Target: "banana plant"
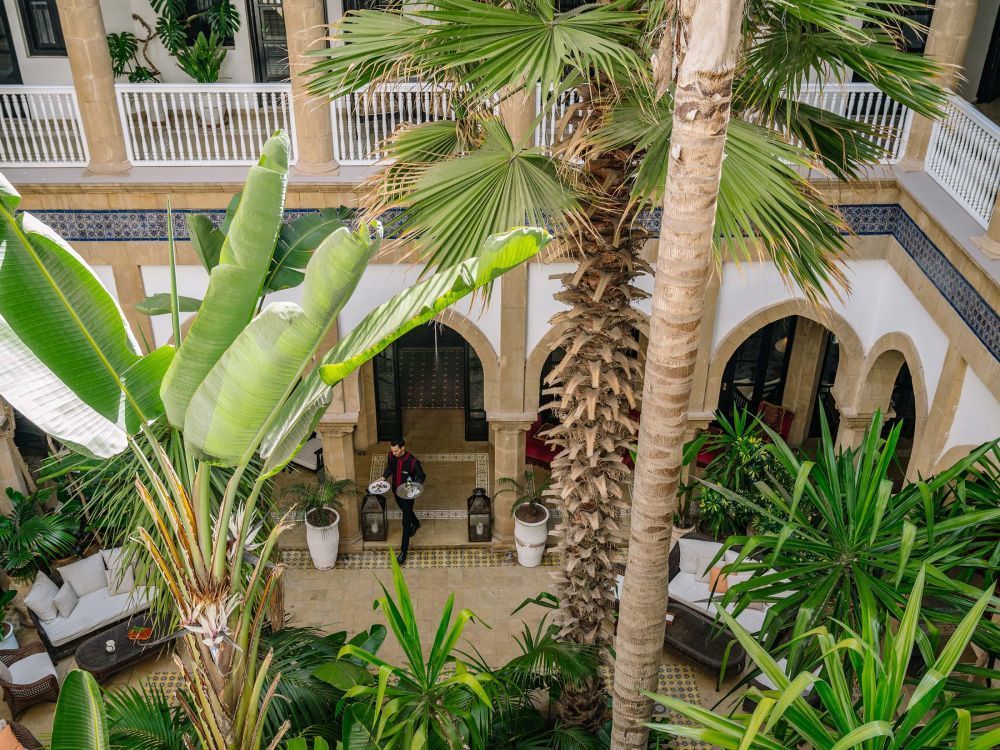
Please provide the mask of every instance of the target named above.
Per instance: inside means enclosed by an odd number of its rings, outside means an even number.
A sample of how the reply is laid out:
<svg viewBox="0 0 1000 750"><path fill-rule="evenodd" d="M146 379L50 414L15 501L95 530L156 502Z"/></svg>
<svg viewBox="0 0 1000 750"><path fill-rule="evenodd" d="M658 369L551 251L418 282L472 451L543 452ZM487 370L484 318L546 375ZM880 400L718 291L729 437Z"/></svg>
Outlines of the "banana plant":
<svg viewBox="0 0 1000 750"><path fill-rule="evenodd" d="M154 523L136 532L173 599L183 634L178 657L189 697L184 704L202 746L211 750L255 750L262 746L263 718L279 681L266 682L270 655L258 660L259 634L266 615L263 603L282 571L267 563L286 524L278 523L264 537L257 504L267 478L281 470L310 436L331 399L334 386L393 341L537 253L551 238L544 229L518 228L490 237L479 256L425 279L374 310L320 358L319 349L383 240L379 222L335 229L317 245L304 269L302 305L276 301L257 313L281 233L289 149L288 138L280 132L266 142L259 163L251 168L219 249L204 300L185 338L142 356L120 308L80 257L56 234L29 215L15 212L19 196L6 181L0 187L0 360L0 391L27 417L82 452L108 457L130 445L147 478L135 483ZM185 466L175 467L148 425L163 414L183 436ZM243 503L237 505L238 489L255 455L264 463ZM232 469L220 497L213 492L212 466ZM176 332L179 304L171 301ZM153 448L150 461L143 440Z"/></svg>
<svg viewBox="0 0 1000 750"><path fill-rule="evenodd" d="M721 607L718 613L748 654L778 689L762 691L752 688L747 692L755 706L753 712L723 715L671 697L650 694L653 699L691 724L655 723L649 725L654 731L692 739L730 750L779 750L806 746L818 750L927 750L946 747L958 750L988 750L1000 745L1000 729L990 717L998 710L991 690L982 685L980 700L956 701L951 692L946 692L948 677L954 672L989 603L991 591L983 591L913 690L904 689L907 667L915 651L926 570L922 567L917 575L904 613L894 633L889 629L875 599L869 595L859 601L861 632L848 631L839 639L825 627L818 627L804 636L816 642L822 667L818 675L808 671L789 676L777 661ZM818 697L820 706L814 707L804 697L810 685Z"/></svg>
<svg viewBox="0 0 1000 750"><path fill-rule="evenodd" d="M110 750L108 721L100 689L94 677L88 672L74 668L66 675L57 701L52 730L51 750Z"/></svg>

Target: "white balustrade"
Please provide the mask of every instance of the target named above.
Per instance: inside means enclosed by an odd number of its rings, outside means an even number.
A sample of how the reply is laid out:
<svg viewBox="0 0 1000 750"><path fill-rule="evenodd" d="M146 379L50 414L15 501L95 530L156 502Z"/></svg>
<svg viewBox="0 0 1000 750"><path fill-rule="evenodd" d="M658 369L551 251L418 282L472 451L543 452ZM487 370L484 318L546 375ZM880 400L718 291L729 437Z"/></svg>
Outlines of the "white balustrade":
<svg viewBox="0 0 1000 750"><path fill-rule="evenodd" d="M258 160L263 144L277 129L287 131L292 144L292 163L295 159L294 119L291 104L290 84L116 84L117 100L125 132L127 153L133 164L146 166L252 164Z"/></svg>
<svg viewBox="0 0 1000 750"><path fill-rule="evenodd" d="M561 121L572 106L581 102L582 98L576 88L561 93L544 114L535 133L534 142L537 147L550 147L559 139L573 133L574 125L568 123L563 134L559 132ZM535 108L536 114L542 109L541 87L537 85Z"/></svg>
<svg viewBox="0 0 1000 750"><path fill-rule="evenodd" d="M932 178L984 227L988 226L1000 186L1000 126L992 122L967 102L952 95L947 104L945 117L934 125L924 168Z"/></svg>
<svg viewBox="0 0 1000 750"><path fill-rule="evenodd" d="M400 125L455 119L447 89L419 83L402 81L367 87L332 101L334 149L335 157L340 164L349 165L373 164L384 158L383 143Z"/></svg>
<svg viewBox="0 0 1000 750"><path fill-rule="evenodd" d="M73 86L0 86L0 165L9 167L30 166L85 166L90 160L76 96Z"/></svg>
<svg viewBox="0 0 1000 750"><path fill-rule="evenodd" d="M913 114L908 108L892 99L873 85L864 83L851 83L845 84L829 83L821 85L810 85L801 90L798 99L802 102L829 111L846 118L872 126L876 131L871 139L887 153L880 161L885 164L896 164L902 158Z"/></svg>

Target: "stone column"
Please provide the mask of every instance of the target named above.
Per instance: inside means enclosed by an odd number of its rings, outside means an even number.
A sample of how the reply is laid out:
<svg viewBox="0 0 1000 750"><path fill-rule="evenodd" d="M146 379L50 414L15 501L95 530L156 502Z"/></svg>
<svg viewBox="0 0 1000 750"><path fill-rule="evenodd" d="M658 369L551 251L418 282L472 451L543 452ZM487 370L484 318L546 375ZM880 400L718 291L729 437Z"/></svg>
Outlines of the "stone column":
<svg viewBox="0 0 1000 750"><path fill-rule="evenodd" d="M928 413L927 421L918 444L914 445L906 475L908 480L914 480L921 476L927 476L932 473L946 445L964 384L968 366L954 344L950 344L947 350L941 374Z"/></svg>
<svg viewBox="0 0 1000 750"><path fill-rule="evenodd" d="M862 439L866 430L871 423L874 412L854 412L842 410L840 414L839 428L836 437L836 444L839 449L855 448L861 445Z"/></svg>
<svg viewBox="0 0 1000 750"><path fill-rule="evenodd" d="M987 257L994 260L1000 260L1000 191L998 193L994 206L990 222L986 233L975 240L977 244Z"/></svg>
<svg viewBox="0 0 1000 750"><path fill-rule="evenodd" d="M938 82L952 92L962 72L961 67L964 61L977 11L978 0L936 0L924 55L947 67ZM929 119L914 113L903 159L901 163L902 168L909 171L923 170L934 122Z"/></svg>
<svg viewBox="0 0 1000 750"><path fill-rule="evenodd" d="M11 510L11 505L4 491L9 487L21 493L33 492L35 488L33 480L29 471L14 442L15 422L13 408L0 397L0 511L7 515Z"/></svg>
<svg viewBox="0 0 1000 750"><path fill-rule="evenodd" d="M493 529L494 541L505 544L512 544L514 536L514 523L512 515L514 495L508 492L496 496L502 478L512 478L522 482L525 468L525 441L526 433L533 423L534 415L525 414L521 415L505 415L504 419L490 419L490 425L493 438L494 452L494 482Z"/></svg>
<svg viewBox="0 0 1000 750"><path fill-rule="evenodd" d="M99 0L57 0L57 6L90 156L88 171L97 174L120 174L128 171L131 166L127 157L124 134L115 97L114 79L101 8Z"/></svg>
<svg viewBox="0 0 1000 750"><path fill-rule="evenodd" d="M826 340L826 329L821 325L803 317L799 317L796 323L788 367L784 393L782 401L784 407L792 411L794 415L787 443L794 446L801 443L807 434L813 411L816 405L817 388L821 372Z"/></svg>
<svg viewBox="0 0 1000 750"><path fill-rule="evenodd" d="M295 137L297 156L295 171L299 174L314 175L335 173L339 168L334 155L330 101L327 97L311 95L307 88L310 78L306 73L315 63L315 58L308 55L308 51L322 48L325 44L326 21L324 9L324 0L283 0L283 12L287 41L295 123Z"/></svg>
<svg viewBox="0 0 1000 750"><path fill-rule="evenodd" d="M144 351L149 351L156 347L150 317L136 309L135 305L145 299L146 294L140 266L127 260L123 263L117 263L112 266L117 298L127 320Z"/></svg>
<svg viewBox="0 0 1000 750"><path fill-rule="evenodd" d="M357 415L342 415L325 415L317 427L317 432L322 439L324 468L328 476L335 479L348 479L356 481L354 461L353 436ZM344 500L341 515L340 530L342 547L360 548L361 540L360 511L360 497L349 497Z"/></svg>

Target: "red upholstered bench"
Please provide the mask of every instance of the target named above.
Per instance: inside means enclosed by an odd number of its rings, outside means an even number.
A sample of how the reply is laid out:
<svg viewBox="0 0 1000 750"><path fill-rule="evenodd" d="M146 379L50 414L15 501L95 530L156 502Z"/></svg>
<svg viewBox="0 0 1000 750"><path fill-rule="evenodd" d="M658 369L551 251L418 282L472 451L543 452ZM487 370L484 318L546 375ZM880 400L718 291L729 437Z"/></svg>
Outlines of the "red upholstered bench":
<svg viewBox="0 0 1000 750"><path fill-rule="evenodd" d="M525 457L530 462L549 468L556 454L546 443L544 439L538 436L540 432L544 432L552 427L549 423L543 422L540 417L531 427L527 432L526 439Z"/></svg>

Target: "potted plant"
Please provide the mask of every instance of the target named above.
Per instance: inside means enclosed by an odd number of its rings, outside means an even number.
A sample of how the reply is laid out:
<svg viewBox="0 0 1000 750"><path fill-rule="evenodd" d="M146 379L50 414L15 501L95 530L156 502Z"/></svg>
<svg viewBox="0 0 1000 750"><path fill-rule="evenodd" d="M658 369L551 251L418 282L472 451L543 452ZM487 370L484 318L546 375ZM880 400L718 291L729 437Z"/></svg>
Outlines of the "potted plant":
<svg viewBox="0 0 1000 750"><path fill-rule="evenodd" d="M297 497L304 511L307 545L315 567L322 570L334 567L339 549L339 527L340 517L338 509L342 507L340 499L342 495L357 495L357 488L353 481L346 479L330 479L323 477L316 483L300 483L291 488L292 494Z"/></svg>
<svg viewBox="0 0 1000 750"><path fill-rule="evenodd" d="M533 468L529 468L524 471L524 482L519 482L512 478L500 478L501 489L496 493L495 498L506 492L513 492L515 496L512 511L515 523L515 541L519 564L525 567L537 567L541 562L548 534L549 511L543 503L543 499L551 483L551 477L541 485L536 487Z"/></svg>
<svg viewBox="0 0 1000 750"><path fill-rule="evenodd" d="M46 511L42 506L51 493L50 489L29 495L25 495L11 488L6 488L6 494L13 508L9 516L0 516L0 565L10 577L18 581L27 582L33 580L39 570L48 571L53 561L67 556L72 552L76 543L80 523L77 503L64 503L52 511Z"/></svg>

